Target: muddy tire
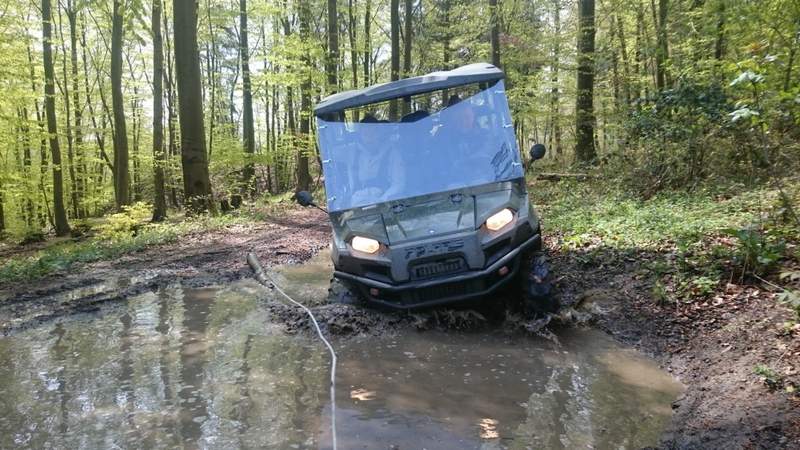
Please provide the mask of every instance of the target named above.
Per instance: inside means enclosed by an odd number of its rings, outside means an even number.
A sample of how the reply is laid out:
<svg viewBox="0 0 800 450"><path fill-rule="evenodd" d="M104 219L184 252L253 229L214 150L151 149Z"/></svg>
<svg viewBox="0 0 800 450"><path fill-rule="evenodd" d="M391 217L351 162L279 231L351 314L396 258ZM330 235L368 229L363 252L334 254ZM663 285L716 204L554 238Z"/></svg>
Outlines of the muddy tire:
<svg viewBox="0 0 800 450"><path fill-rule="evenodd" d="M517 282L522 309L527 315L543 315L555 313L559 310L560 305L551 281L546 255L541 251L530 251L523 254L521 259Z"/></svg>
<svg viewBox="0 0 800 450"><path fill-rule="evenodd" d="M334 277L331 280L330 286L328 290L328 303L356 305L360 306L364 304L363 298L358 290L355 286L348 282Z"/></svg>

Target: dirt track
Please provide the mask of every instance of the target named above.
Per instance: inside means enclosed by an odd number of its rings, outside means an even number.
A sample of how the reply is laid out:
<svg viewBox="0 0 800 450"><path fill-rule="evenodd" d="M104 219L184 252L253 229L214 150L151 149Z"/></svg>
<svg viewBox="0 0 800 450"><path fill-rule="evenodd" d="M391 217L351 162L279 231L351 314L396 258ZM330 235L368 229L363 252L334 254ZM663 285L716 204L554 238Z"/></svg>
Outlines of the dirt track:
<svg viewBox="0 0 800 450"><path fill-rule="evenodd" d="M5 334L71 313L96 310L101 304L122 299L170 283L180 283L185 286L195 287L219 284L251 276L251 272L245 260L248 251L254 250L265 265L303 262L328 243L330 232L325 215L315 210L292 210L263 224L243 226L235 225L218 231L195 233L184 237L177 243L154 247L111 261L103 261L77 267L67 273L57 273L32 283L20 283L0 288L0 333Z"/></svg>
<svg viewBox="0 0 800 450"><path fill-rule="evenodd" d="M688 387L685 396L674 405L674 419L664 438L664 448L800 448L800 402L780 389L770 390L752 370L759 362L775 362L796 368L794 378L786 381L798 383L797 369L800 358L800 336L778 333L779 325L789 316L770 296L751 287L730 286L724 303L710 302L683 308L656 305L651 299L648 279L639 275L643 262L659 255L595 252L591 259L580 253L552 252L553 267L564 303L582 303L596 312L594 324L622 342L650 354ZM172 282L194 287L217 284L252 276L244 255L253 248L265 266L303 261L328 244L330 233L324 214L313 210L293 210L264 224L232 227L215 232L191 234L177 244L156 247L116 260L85 265L67 273L56 274L34 283L5 286L0 289L0 332L6 334L76 312L92 312L104 303L116 301ZM344 305L321 306L322 320L332 332L345 334L367 330L380 333L404 326L426 326L427 317L377 313ZM289 329L303 329L305 317L293 310L276 306L276 315L287 322ZM555 248L557 237L548 238L548 246Z"/></svg>

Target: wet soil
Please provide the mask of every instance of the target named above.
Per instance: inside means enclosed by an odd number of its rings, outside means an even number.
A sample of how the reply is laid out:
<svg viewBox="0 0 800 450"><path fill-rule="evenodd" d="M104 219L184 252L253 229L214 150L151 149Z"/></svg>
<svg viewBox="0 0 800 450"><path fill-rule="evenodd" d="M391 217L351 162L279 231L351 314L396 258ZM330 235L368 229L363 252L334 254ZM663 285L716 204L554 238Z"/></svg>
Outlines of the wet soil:
<svg viewBox="0 0 800 450"><path fill-rule="evenodd" d="M557 251L562 246L557 235L545 239L550 250L552 269L560 278L558 285L563 302L581 304L583 310L592 310L594 326L607 332L620 342L630 345L650 355L688 387L687 391L673 406L675 414L660 447L672 449L756 449L800 449L800 396L786 392L800 385L800 334L785 329L784 324L792 318L791 311L775 302L774 294L754 286L728 284L722 291L688 304L660 304L652 298L652 279L644 268L651 262L669 260L669 255L634 250L622 252L600 247L571 252ZM771 383L753 370L760 364L774 368L780 379L778 383Z"/></svg>
<svg viewBox="0 0 800 450"><path fill-rule="evenodd" d="M800 400L785 390L785 386L800 386L800 336L780 327L791 315L774 301L773 294L751 286L728 286L722 298L686 305L659 305L651 299L651 281L642 271L646 264L665 255L633 251L623 253L603 248L570 252L562 251L557 235L546 238L562 302L575 307L559 323L590 319L591 323L618 341L647 353L688 387L685 393L672 405L674 413L659 446L666 448L800 448ZM125 304L121 300L176 284L190 289L223 284L253 276L244 258L248 251L255 250L265 267L306 261L328 245L330 233L325 215L315 210L291 210L260 225L241 226L188 236L178 243L153 248L115 260L90 264L31 283L0 287L0 332L7 335L58 322L75 313L96 311L106 305ZM319 305L313 307L328 333L360 339L365 336L392 336L411 329L474 329L496 330L498 322L507 330L527 329L555 340L563 331L551 322L549 331L516 316L495 311L463 309L410 314L385 313L341 304ZM309 331L307 318L297 309L273 300L264 306L285 331L301 335ZM761 363L777 369L781 376L780 385L767 385L753 369ZM272 273L280 283L280 270Z"/></svg>

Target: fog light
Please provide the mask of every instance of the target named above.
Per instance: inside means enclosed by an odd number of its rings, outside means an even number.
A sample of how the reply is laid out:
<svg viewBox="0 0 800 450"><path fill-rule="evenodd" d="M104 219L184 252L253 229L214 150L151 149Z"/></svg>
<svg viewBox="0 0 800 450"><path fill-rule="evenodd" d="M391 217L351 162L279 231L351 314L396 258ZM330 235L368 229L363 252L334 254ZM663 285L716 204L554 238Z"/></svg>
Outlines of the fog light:
<svg viewBox="0 0 800 450"><path fill-rule="evenodd" d="M378 297L379 293L379 290L376 288L370 288L369 292L372 297Z"/></svg>
<svg viewBox="0 0 800 450"><path fill-rule="evenodd" d="M502 266L498 271L498 273L501 277L507 275L509 272L510 271L508 267L506 266Z"/></svg>

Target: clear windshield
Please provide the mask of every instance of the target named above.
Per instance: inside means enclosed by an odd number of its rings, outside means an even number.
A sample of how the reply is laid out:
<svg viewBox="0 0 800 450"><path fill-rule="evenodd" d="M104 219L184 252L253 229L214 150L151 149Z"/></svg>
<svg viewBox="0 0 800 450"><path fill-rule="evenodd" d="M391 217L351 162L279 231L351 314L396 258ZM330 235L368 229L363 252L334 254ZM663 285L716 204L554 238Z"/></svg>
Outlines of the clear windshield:
<svg viewBox="0 0 800 450"><path fill-rule="evenodd" d="M523 169L515 139L503 82L489 86L474 86L435 92L317 118L329 211L334 211L494 182L515 179L523 176Z"/></svg>

